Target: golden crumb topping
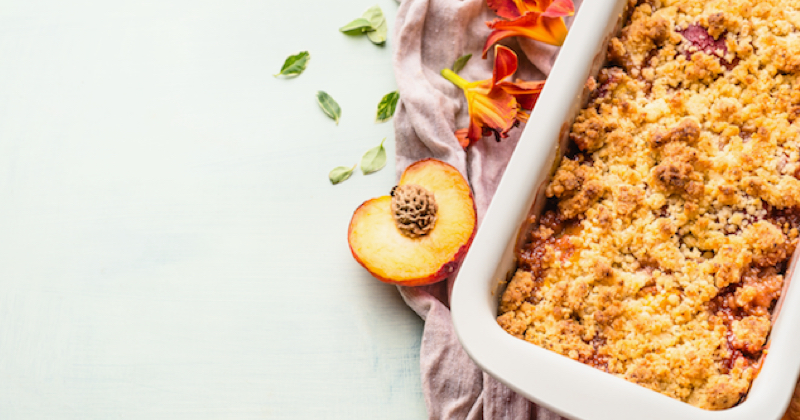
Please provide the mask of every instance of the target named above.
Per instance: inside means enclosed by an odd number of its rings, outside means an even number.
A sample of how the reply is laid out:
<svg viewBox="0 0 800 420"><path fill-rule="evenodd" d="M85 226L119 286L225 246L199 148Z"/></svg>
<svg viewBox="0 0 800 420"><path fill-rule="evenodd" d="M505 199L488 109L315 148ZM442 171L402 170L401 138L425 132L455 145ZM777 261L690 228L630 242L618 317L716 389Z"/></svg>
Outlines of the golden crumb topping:
<svg viewBox="0 0 800 420"><path fill-rule="evenodd" d="M577 115L569 137L576 148L563 158L547 188L548 204L518 252L518 269L501 300L498 323L512 335L704 409L726 409L741 401L757 372L771 326L771 314L781 291L788 261L796 247L800 222L800 37L800 0L644 0L632 3L628 22L608 46L608 65L589 86L594 87L589 104Z"/></svg>

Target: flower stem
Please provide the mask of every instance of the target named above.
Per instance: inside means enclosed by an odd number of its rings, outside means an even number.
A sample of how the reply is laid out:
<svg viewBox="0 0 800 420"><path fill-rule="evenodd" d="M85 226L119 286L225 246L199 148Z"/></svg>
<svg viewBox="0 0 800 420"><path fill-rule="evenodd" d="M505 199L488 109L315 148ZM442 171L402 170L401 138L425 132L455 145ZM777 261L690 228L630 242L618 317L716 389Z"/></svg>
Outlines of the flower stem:
<svg viewBox="0 0 800 420"><path fill-rule="evenodd" d="M441 75L446 79L462 89L464 89L468 83L467 81L456 74L456 73L449 69L446 68L441 70Z"/></svg>

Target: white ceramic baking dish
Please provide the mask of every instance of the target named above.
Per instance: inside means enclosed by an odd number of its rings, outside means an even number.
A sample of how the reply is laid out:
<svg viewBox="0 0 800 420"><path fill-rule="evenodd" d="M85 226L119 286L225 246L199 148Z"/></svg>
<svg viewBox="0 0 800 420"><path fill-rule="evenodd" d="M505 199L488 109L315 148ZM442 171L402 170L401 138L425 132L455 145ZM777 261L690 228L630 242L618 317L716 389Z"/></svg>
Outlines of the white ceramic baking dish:
<svg viewBox="0 0 800 420"><path fill-rule="evenodd" d="M457 334L465 350L482 369L527 398L569 418L583 420L779 420L788 404L800 370L800 282L792 281L796 276L797 252L792 260L785 288L776 310L777 314L762 367L745 401L730 409L719 411L706 411L639 386L509 335L496 322L499 297L508 278L515 268L514 251L519 231L534 202L541 203L541 191L551 173L577 110L584 105L586 79L597 72L603 61L607 41L618 28L626 0L590 0L583 3L554 67L509 164L457 278L451 298L452 317Z"/></svg>

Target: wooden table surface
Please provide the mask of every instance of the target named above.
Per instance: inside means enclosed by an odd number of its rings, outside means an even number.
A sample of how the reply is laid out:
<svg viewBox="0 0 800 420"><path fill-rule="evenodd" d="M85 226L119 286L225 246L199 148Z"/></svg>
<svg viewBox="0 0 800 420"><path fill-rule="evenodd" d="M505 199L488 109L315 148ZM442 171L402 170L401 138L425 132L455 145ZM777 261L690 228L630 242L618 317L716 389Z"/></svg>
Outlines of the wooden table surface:
<svg viewBox="0 0 800 420"><path fill-rule="evenodd" d="M345 233L352 211L365 199L388 193L395 180L393 125L374 123L375 109L382 95L396 89L391 64L392 35L385 47L339 33L337 29L377 2L387 15L391 32L398 4L393 0L329 2L318 0L144 0L117 2L101 0L30 0L5 2L0 10L0 419L418 419L427 417L418 378L422 322L403 302L395 287L373 280L350 256ZM386 169L368 176L357 173L344 183L333 187L326 178L333 167L354 164L385 137L390 158ZM312 55L306 73L287 81L273 78L287 56L305 49ZM343 107L338 127L318 109L315 91L327 90Z"/></svg>

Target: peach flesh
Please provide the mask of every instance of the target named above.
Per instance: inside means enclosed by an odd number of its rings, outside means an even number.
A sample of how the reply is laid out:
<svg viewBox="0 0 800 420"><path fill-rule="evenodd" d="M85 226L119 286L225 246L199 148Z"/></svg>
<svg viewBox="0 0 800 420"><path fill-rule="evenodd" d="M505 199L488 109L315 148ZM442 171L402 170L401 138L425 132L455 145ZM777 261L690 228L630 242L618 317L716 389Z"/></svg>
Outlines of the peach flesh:
<svg viewBox="0 0 800 420"><path fill-rule="evenodd" d="M415 163L408 167L401 177L399 185L410 184L419 185L433 193L439 208L437 221L432 231L423 237L413 239L405 236L397 229L390 208L391 196L384 196L366 201L355 211L348 230L348 240L354 258L374 276L384 282L413 286L429 284L442 280L453 273L465 255L474 236L476 221L476 212L469 185L455 168L438 160L427 159Z"/></svg>

